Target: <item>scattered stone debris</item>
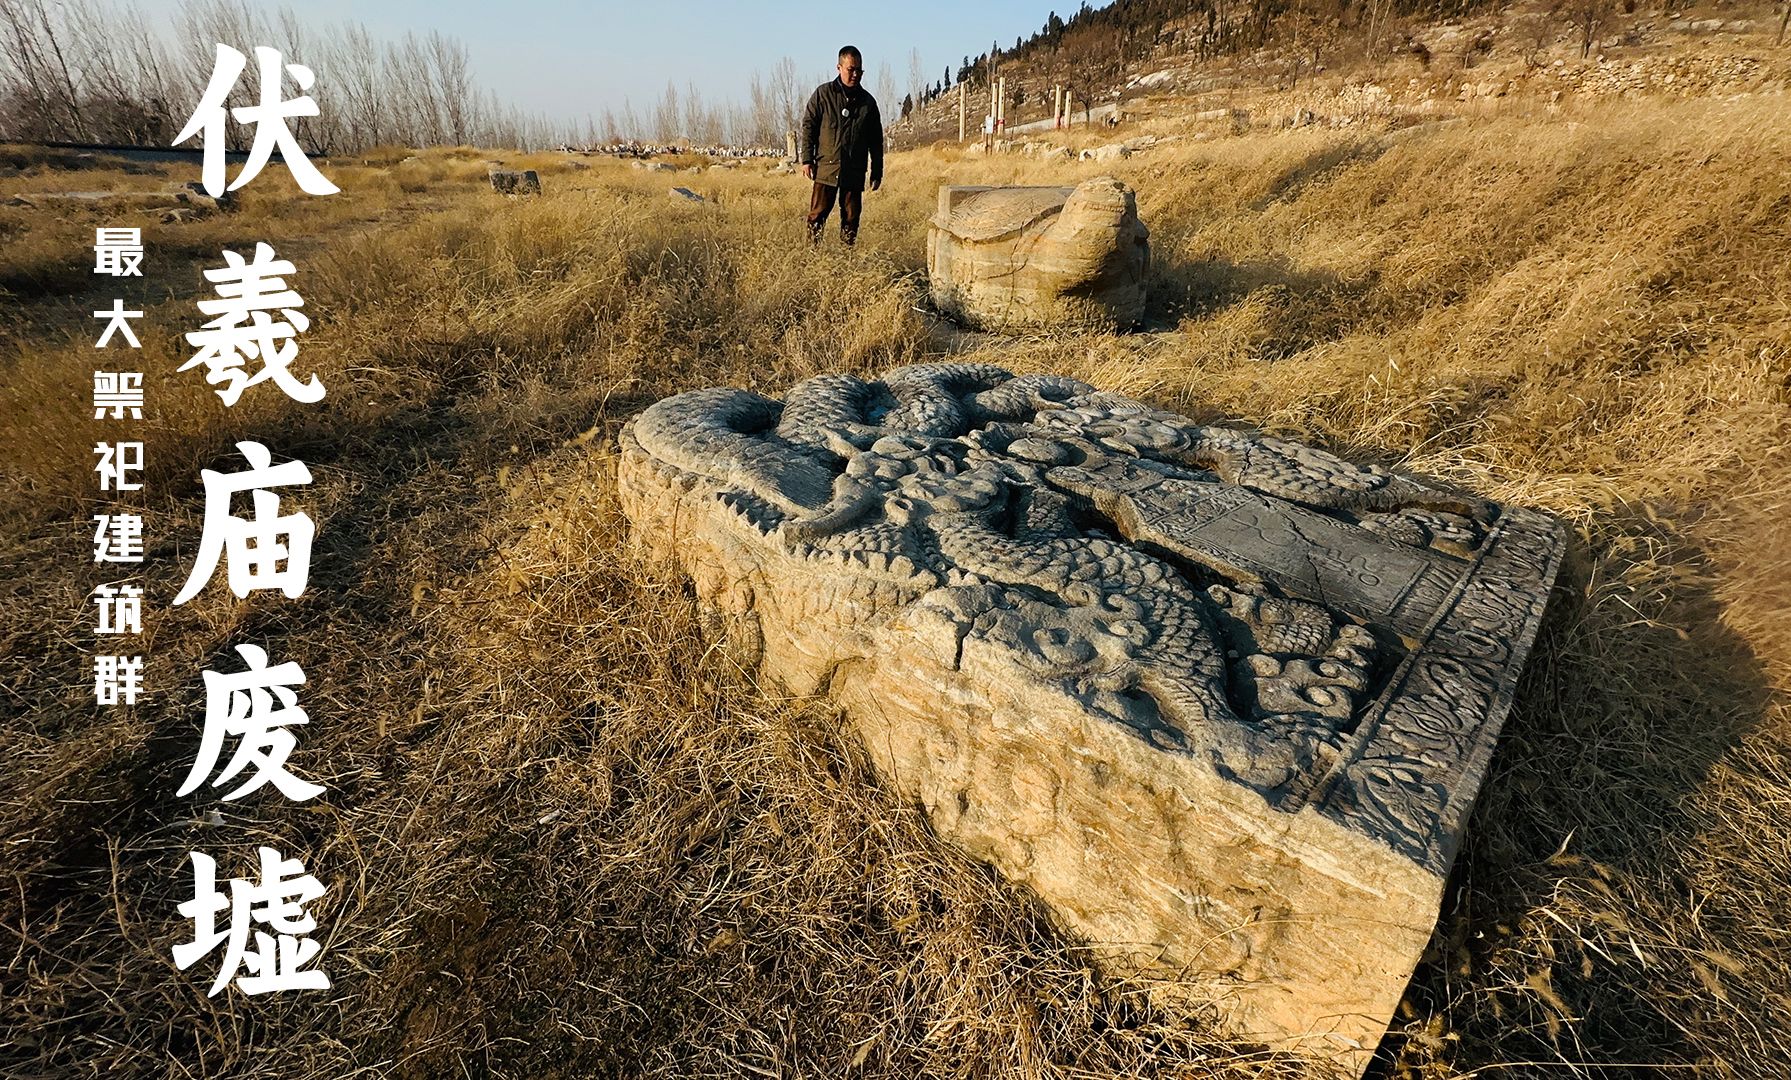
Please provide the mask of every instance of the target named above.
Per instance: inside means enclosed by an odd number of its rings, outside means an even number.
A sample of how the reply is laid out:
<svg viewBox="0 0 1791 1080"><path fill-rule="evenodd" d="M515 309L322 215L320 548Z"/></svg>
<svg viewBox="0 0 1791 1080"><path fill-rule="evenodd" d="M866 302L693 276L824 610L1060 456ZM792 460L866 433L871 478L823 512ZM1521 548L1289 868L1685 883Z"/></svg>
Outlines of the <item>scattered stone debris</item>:
<svg viewBox="0 0 1791 1080"><path fill-rule="evenodd" d="M171 220L187 220L235 210L238 204L236 193L227 191L216 197L211 196L199 182L187 182L176 188L145 191L71 191L18 194L9 199L5 205L36 208L49 206L86 207L109 211L138 212L163 215L179 209L180 217Z"/></svg>
<svg viewBox="0 0 1791 1080"><path fill-rule="evenodd" d="M706 202L705 198L686 187L674 186L670 188L670 195L686 201L698 203Z"/></svg>
<svg viewBox="0 0 1791 1080"><path fill-rule="evenodd" d="M207 212L230 212L236 210L238 198L236 192L227 190L216 196L211 195L200 182L190 181L185 183L175 193L177 200L183 204Z"/></svg>
<svg viewBox="0 0 1791 1080"><path fill-rule="evenodd" d="M1578 93L1596 97L1623 97L1642 93L1698 96L1751 89L1763 82L1770 73L1767 64L1759 58L1747 56L1683 56L1664 55L1638 58L1627 62L1611 62L1560 68L1553 73L1554 80Z"/></svg>

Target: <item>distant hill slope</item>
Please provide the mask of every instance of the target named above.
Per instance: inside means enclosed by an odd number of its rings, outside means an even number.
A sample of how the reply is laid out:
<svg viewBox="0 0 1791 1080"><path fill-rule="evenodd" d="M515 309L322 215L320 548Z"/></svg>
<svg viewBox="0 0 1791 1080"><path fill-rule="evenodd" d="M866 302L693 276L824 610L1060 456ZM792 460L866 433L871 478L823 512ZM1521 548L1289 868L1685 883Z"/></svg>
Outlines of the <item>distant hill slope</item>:
<svg viewBox="0 0 1791 1080"><path fill-rule="evenodd" d="M1057 89L1071 95L1073 126L1187 119L1194 131L1208 130L1224 109L1222 129L1230 132L1266 126L1378 124L1390 126L1512 108L1570 109L1575 102L1616 96L1782 94L1791 82L1791 46L1787 46L1785 5L1727 4L1644 10L1628 0L1496 4L1445 3L1446 14L1407 14L1399 1L1380 7L1340 4L1320 9L1209 0L1197 7L1157 0L1122 0L1106 8L1081 11L1067 21L1056 19L1004 49L964 59L958 83L928 98L889 130L897 147L958 138L960 92L964 95L967 137L977 140L994 98L991 77L1005 80L1005 135L1035 135L1051 129Z"/></svg>

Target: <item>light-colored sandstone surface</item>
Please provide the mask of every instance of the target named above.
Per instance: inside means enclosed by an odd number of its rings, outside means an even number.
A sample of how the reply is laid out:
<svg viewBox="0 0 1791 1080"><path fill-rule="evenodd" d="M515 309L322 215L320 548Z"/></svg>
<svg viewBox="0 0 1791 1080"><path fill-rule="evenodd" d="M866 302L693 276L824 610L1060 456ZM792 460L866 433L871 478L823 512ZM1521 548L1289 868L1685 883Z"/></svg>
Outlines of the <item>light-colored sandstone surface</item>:
<svg viewBox="0 0 1791 1080"><path fill-rule="evenodd" d="M1169 1001L1218 1004L1239 1036L1326 1054L1359 1070L1385 1030L1435 923L1442 889L1555 573L1563 538L1553 521L1249 432L1203 425L1061 377L1020 376L979 364L899 368L875 383L835 374L801 382L782 402L734 389L701 390L656 403L623 432L619 488L638 544L693 579L699 601L742 655L796 694L827 694L849 714L885 782L923 804L939 833L1034 889L1110 973L1151 978Z"/></svg>
<svg viewBox="0 0 1791 1080"><path fill-rule="evenodd" d="M1098 177L1075 187L1002 187L948 186L940 189L938 208L928 232L928 268L932 301L941 310L972 327L993 330L1130 327L1142 319L1145 305L1144 276L1149 264L1148 231L1138 217L1134 193L1112 177Z"/></svg>

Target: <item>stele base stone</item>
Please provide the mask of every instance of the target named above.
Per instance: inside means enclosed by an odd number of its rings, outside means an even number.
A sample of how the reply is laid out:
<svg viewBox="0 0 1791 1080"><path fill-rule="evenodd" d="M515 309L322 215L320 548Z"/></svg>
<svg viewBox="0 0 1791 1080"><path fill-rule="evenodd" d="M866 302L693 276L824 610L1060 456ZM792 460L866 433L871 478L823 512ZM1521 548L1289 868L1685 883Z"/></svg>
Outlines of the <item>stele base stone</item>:
<svg viewBox="0 0 1791 1080"><path fill-rule="evenodd" d="M827 374L798 383L783 401L726 387L681 394L651 406L621 433L620 495L638 545L693 579L700 606L770 681L798 694L826 693L848 714L885 783L923 805L938 833L1033 889L1109 973L1148 980L1173 1002L1217 1004L1237 1037L1326 1056L1359 1072L1383 1034L1433 929L1444 884L1556 574L1564 539L1553 520L1248 431L1200 424L1064 377L1011 375L990 365L941 364L898 368L877 381Z"/></svg>
<svg viewBox="0 0 1791 1080"><path fill-rule="evenodd" d="M999 331L1124 328L1142 320L1145 303L1144 277L1149 262L1148 231L1139 219L1133 192L1113 177L1097 177L1074 187L1011 187L945 186L939 190L937 211L928 230L927 253L931 299L937 308L970 327Z"/></svg>

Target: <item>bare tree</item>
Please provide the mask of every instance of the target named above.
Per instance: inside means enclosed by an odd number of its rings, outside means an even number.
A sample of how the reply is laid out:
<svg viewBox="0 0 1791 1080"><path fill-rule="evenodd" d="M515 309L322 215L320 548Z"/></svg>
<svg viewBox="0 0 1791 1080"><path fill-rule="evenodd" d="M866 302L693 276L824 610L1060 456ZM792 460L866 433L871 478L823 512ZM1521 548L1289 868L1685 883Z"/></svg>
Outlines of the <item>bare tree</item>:
<svg viewBox="0 0 1791 1080"><path fill-rule="evenodd" d="M10 138L29 140L57 138L69 121L68 112L45 68L41 23L35 16L41 7L21 0L0 0L0 88L7 114L7 133Z"/></svg>
<svg viewBox="0 0 1791 1080"><path fill-rule="evenodd" d="M1084 124L1089 121L1094 95L1103 84L1108 65L1100 47L1087 33L1067 39L1065 47L1061 51L1061 59L1065 75L1065 85L1075 94L1075 99L1082 107Z"/></svg>
<svg viewBox="0 0 1791 1080"><path fill-rule="evenodd" d="M782 139L782 132L796 130L802 101L799 95L797 67L793 59L785 55L772 69L769 86L779 129L778 139Z"/></svg>
<svg viewBox="0 0 1791 1080"><path fill-rule="evenodd" d="M703 101L700 93L693 82L687 81L682 100L682 111L681 134L693 142L703 142L701 133L707 122L704 113Z"/></svg>
<svg viewBox="0 0 1791 1080"><path fill-rule="evenodd" d="M724 110L714 105L705 104L703 108L696 110L696 125L691 132L691 137L704 145L720 145L724 140Z"/></svg>
<svg viewBox="0 0 1791 1080"><path fill-rule="evenodd" d="M325 48L314 24L301 19L290 7L281 6L269 28L275 35L267 40L257 39L254 44L270 44L281 53L285 62L303 64L315 70L325 54ZM326 153L341 141L340 97L331 79L320 85L314 84L309 92L319 106L319 116L295 118L288 126L302 146L313 152Z"/></svg>
<svg viewBox="0 0 1791 1080"><path fill-rule="evenodd" d="M487 90L478 95L479 104L475 112L475 135L473 142L478 145L491 146L516 146L516 135L511 131L505 108L494 92Z"/></svg>
<svg viewBox="0 0 1791 1080"><path fill-rule="evenodd" d="M457 39L431 31L427 43L435 94L443 124L443 135L454 145L464 145L468 136L468 114L472 89L470 58L465 46Z"/></svg>
<svg viewBox="0 0 1791 1080"><path fill-rule="evenodd" d="M363 148L379 144L383 138L385 113L380 48L361 23L348 22L333 40L328 57L332 85L343 104L349 144Z"/></svg>
<svg viewBox="0 0 1791 1080"><path fill-rule="evenodd" d="M0 57L6 60L7 99L20 118L15 126L27 137L42 139L81 139L85 131L77 90L67 57L68 35L43 0L0 0Z"/></svg>
<svg viewBox="0 0 1791 1080"><path fill-rule="evenodd" d="M914 47L910 51L908 61L908 78L907 93L914 101L919 101L927 89L926 81L921 54L918 48Z"/></svg>
<svg viewBox="0 0 1791 1080"><path fill-rule="evenodd" d="M885 61L879 64L876 80L876 90L874 95L879 104L880 109L886 113L890 112L897 99L895 79L890 65Z"/></svg>
<svg viewBox="0 0 1791 1080"><path fill-rule="evenodd" d="M507 107L474 83L469 50L458 40L435 32L384 45L359 24L328 25L302 19L287 7L269 17L239 0L184 0L174 13L167 36L127 0L0 0L0 136L25 141L108 141L142 145L166 143L186 122L212 77L219 43L247 54L261 44L277 49L287 63L307 64L318 76L308 92L320 107L318 116L297 118L288 124L307 149L326 152L390 142L422 146L446 142L543 145L576 126ZM240 149L249 132L230 117L229 110L258 101L261 90L258 65L252 64L224 98L226 143ZM720 137L722 111L697 105L700 133ZM605 126L640 132L632 111Z"/></svg>
<svg viewBox="0 0 1791 1080"><path fill-rule="evenodd" d="M641 139L646 133L643 122L635 111L630 98L625 97L622 109L619 118L619 126L629 139Z"/></svg>
<svg viewBox="0 0 1791 1080"><path fill-rule="evenodd" d="M721 113L713 107L707 106L695 84L687 81L683 109L684 120L682 134L692 142L703 145L718 145L723 141Z"/></svg>
<svg viewBox="0 0 1791 1080"><path fill-rule="evenodd" d="M34 6L44 29L48 56L54 62L50 66L53 81L57 86L71 120L71 126L76 138L87 137L86 124L81 112L79 97L70 68L70 59L59 39L46 7L40 0L36 0Z"/></svg>
<svg viewBox="0 0 1791 1080"><path fill-rule="evenodd" d="M135 99L146 113L140 130L130 133L128 141L137 144L159 145L168 142L178 129L175 125L185 118L175 116L174 111L180 104L167 50L160 34L154 32L140 8L130 7L126 15L107 24L126 41L113 43L130 56L130 82L134 88Z"/></svg>
<svg viewBox="0 0 1791 1080"><path fill-rule="evenodd" d="M389 118L385 126L387 138L390 142L399 144L422 145L425 134L421 117L421 108L415 83L419 76L410 70L405 54L399 46L388 42L383 46L381 69L382 104Z"/></svg>
<svg viewBox="0 0 1791 1080"><path fill-rule="evenodd" d="M758 136L755 130L752 112L749 106L734 102L727 106L723 120L725 129L724 136L728 144L741 146L764 145L765 141Z"/></svg>
<svg viewBox="0 0 1791 1080"><path fill-rule="evenodd" d="M669 144L676 142L680 123L679 102L678 92L674 84L668 80L665 91L654 113L654 136L660 143Z"/></svg>
<svg viewBox="0 0 1791 1080"><path fill-rule="evenodd" d="M1380 37L1390 20L1393 10L1393 0L1368 0L1368 22L1364 48L1366 57L1376 58Z"/></svg>
<svg viewBox="0 0 1791 1080"><path fill-rule="evenodd" d="M756 143L770 145L781 141L783 133L774 94L759 72L755 71L749 80L749 106L751 118L751 140Z"/></svg>
<svg viewBox="0 0 1791 1080"><path fill-rule="evenodd" d="M442 98L434 70L434 62L430 45L413 32L407 32L399 44L388 54L396 59L395 75L388 85L388 93L401 92L413 125L410 137L407 141L413 145L439 145L446 139L446 125Z"/></svg>
<svg viewBox="0 0 1791 1080"><path fill-rule="evenodd" d="M1563 9L1570 26L1578 36L1582 58L1589 57L1612 12L1611 0L1566 0Z"/></svg>
<svg viewBox="0 0 1791 1080"><path fill-rule="evenodd" d="M79 57L81 95L84 100L89 136L105 141L135 141L126 131L133 126L133 116L143 108L135 99L136 87L129 70L130 54L114 47L113 34L105 12L86 0L72 0L61 6L73 53Z"/></svg>
<svg viewBox="0 0 1791 1080"><path fill-rule="evenodd" d="M175 58L177 69L185 75L181 88L185 108L177 111L176 126L182 125L200 100L214 70L217 44L225 44L246 52L259 42L272 39L265 22L243 4L220 0L188 0L182 7L183 53ZM230 110L254 103L255 80L240 78L227 94L223 103L228 118L233 116ZM227 142L235 149L247 146L246 131L233 119L226 119Z"/></svg>

